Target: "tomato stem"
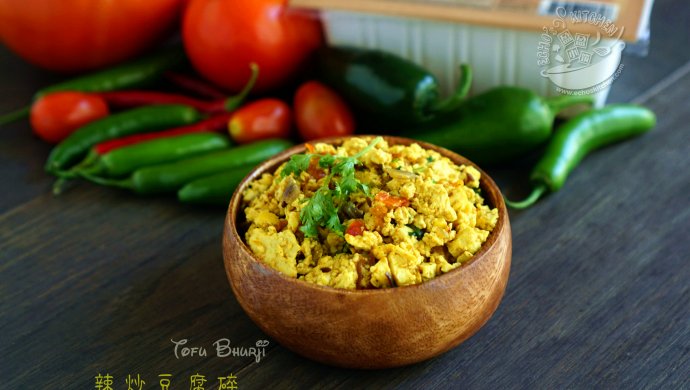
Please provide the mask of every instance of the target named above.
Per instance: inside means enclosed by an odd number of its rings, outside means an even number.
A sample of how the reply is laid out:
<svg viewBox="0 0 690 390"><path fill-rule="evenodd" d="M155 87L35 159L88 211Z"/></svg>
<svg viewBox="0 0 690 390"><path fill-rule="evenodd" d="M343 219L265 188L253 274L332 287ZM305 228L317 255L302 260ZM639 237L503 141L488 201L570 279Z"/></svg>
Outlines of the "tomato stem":
<svg viewBox="0 0 690 390"><path fill-rule="evenodd" d="M227 112L231 112L235 110L243 103L245 99L254 87L259 75L259 68L257 64L252 62L249 66L250 66L251 74L250 78L241 91L237 95L227 98L224 102L224 107Z"/></svg>

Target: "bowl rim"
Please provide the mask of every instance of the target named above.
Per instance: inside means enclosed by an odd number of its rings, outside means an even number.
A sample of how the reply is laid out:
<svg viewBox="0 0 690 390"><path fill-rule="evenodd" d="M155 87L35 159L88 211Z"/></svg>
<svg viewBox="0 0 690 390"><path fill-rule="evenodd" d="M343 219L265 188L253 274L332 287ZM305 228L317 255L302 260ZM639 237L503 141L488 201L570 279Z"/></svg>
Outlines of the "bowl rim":
<svg viewBox="0 0 690 390"><path fill-rule="evenodd" d="M481 173L480 190L484 187L495 189L498 195L493 201L493 206L498 209L498 222L478 251L463 265L426 281L416 284L386 288L356 289L352 290L320 285L295 278L290 277L271 267L255 256L238 231L236 219L243 210L240 210L242 193L250 183L265 173L272 173L292 155L305 152L307 143L325 143L338 145L350 138L357 138L372 139L379 136L368 134L330 137L297 144L275 155L257 166L246 175L234 191L228 206L224 226L224 236L233 235L238 244L233 250L243 251L259 266L265 271L276 275L288 283L295 283L297 287L307 288L329 293L360 296L374 294L392 294L398 291L411 291L417 289L433 288L437 285L442 288L444 277L454 275L474 266L487 256L491 249L496 246L499 238L509 225L508 212L501 191L492 178L475 163L463 156L440 146L404 137L380 135L387 142L406 142L419 144L422 148L434 150L451 160L455 165L471 165ZM236 218L230 218L234 209ZM229 260L224 256L226 267ZM222 245L225 246L225 238ZM485 197L485 201L490 201Z"/></svg>

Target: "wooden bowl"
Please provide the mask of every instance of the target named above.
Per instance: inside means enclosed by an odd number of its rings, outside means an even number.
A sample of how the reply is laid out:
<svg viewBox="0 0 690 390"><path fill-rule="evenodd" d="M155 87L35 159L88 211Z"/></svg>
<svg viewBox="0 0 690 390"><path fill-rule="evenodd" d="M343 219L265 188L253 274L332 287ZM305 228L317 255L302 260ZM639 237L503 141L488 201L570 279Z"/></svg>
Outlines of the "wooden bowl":
<svg viewBox="0 0 690 390"><path fill-rule="evenodd" d="M250 173L237 188L230 202L226 217L223 241L223 253L226 272L237 300L248 315L265 333L296 353L320 362L341 367L374 369L406 365L434 357L456 346L471 336L486 323L497 307L505 290L509 274L512 250L511 233L507 210L500 192L493 180L483 170L480 184L486 203L498 209L499 216L497 224L482 247L468 263L450 272L418 285L372 290L344 290L321 286L288 277L269 267L252 254L237 228L238 218L243 219L244 211L240 209L242 193L250 182L267 172L272 172L293 154L305 152L305 145L298 145L264 162ZM384 137L389 144L410 144L416 142L425 148L434 150L449 158L455 163L477 166L463 157L437 146L398 137ZM319 140L339 146L346 137Z"/></svg>

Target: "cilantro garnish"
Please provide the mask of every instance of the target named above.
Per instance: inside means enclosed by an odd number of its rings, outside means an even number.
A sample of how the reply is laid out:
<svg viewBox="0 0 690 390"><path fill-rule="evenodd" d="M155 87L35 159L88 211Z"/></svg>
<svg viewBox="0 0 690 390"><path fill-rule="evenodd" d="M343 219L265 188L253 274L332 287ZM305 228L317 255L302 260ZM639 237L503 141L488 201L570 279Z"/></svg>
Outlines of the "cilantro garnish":
<svg viewBox="0 0 690 390"><path fill-rule="evenodd" d="M329 170L329 174L325 177L322 185L307 202L300 214L302 225L300 229L306 237L316 237L318 233L318 227L323 227L331 230L342 236L345 231L345 227L341 222L338 214L340 210L348 200L349 195L355 192L360 191L369 196L369 187L355 178L355 166L359 163L358 159L372 149L382 138L377 136L369 145L353 156L347 157L309 153L293 155L280 172L283 178L292 174L298 175L309 168L310 163L314 158L318 159L319 167Z"/></svg>
<svg viewBox="0 0 690 390"><path fill-rule="evenodd" d="M414 237L418 240L422 240L423 237L425 233L425 230L417 227L411 224L407 225L411 230L409 233L409 235Z"/></svg>

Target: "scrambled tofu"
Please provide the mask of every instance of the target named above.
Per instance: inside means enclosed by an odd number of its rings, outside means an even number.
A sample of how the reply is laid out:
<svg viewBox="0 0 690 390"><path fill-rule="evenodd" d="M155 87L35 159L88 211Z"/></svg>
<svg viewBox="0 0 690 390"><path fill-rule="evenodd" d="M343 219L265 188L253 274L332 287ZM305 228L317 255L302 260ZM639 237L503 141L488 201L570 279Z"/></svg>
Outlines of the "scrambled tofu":
<svg viewBox="0 0 690 390"><path fill-rule="evenodd" d="M265 174L250 184L243 194L245 216L249 226L245 234L245 240L252 252L269 266L289 276L320 285L344 289L385 288L422 283L459 267L478 251L498 222L498 210L485 204L480 189L481 173L473 167L457 165L437 152L421 148L418 144L389 146L384 140L361 156L354 177L369 188L369 196L362 192L352 192L344 204L338 205L338 220L347 229L337 232L322 226L318 228L318 237L304 237L302 211L327 178L329 171L315 164L305 171L283 177L280 173L285 164L273 174ZM353 156L368 146L370 140L353 137L338 147L320 143L312 146L312 153L335 156Z"/></svg>
<svg viewBox="0 0 690 390"><path fill-rule="evenodd" d="M273 226L265 230L259 227L253 227L247 232L246 237L247 242L254 253L270 266L287 275L293 277L297 277L297 255L300 250L300 246L296 238L294 233L288 230L277 232Z"/></svg>

